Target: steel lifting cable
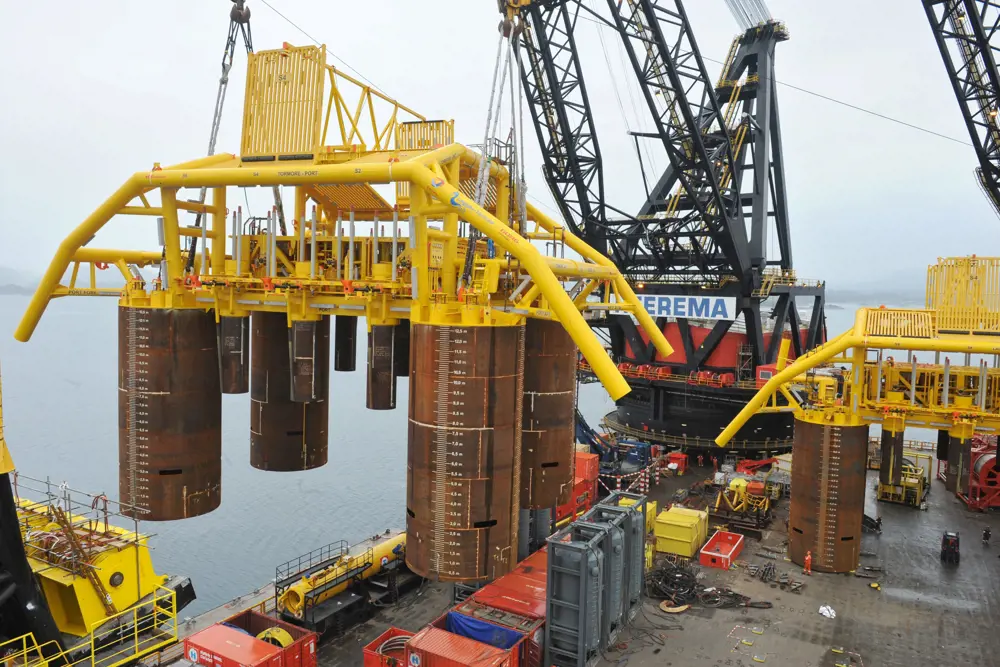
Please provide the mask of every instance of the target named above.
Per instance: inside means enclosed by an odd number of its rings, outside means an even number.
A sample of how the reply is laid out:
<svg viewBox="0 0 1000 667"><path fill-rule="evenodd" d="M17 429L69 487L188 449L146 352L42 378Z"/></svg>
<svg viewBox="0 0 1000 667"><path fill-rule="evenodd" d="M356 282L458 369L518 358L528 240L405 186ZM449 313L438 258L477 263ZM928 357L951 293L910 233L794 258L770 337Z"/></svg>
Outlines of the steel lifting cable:
<svg viewBox="0 0 1000 667"><path fill-rule="evenodd" d="M503 102L503 95L507 77L510 58L510 42L504 50L504 43L511 33L505 31L508 26L501 24L488 111L486 129L474 196L477 205L485 207L488 190L491 138L495 137L499 124ZM458 288L461 289L470 285L474 260L475 244L480 235L474 227L469 232L465 262ZM497 77L499 73L500 79L499 87L497 85Z"/></svg>
<svg viewBox="0 0 1000 667"><path fill-rule="evenodd" d="M488 160L487 155L489 142L493 125L493 114L497 92L497 78L499 74L502 53L505 36L501 27L496 52L490 98L480 164L475 193L475 202L480 205L485 201L482 194L483 184L483 176Z"/></svg>
<svg viewBox="0 0 1000 667"><path fill-rule="evenodd" d="M516 139L517 143L516 154L518 179L517 186L517 203L522 235L527 232L527 214L526 210L527 190L525 170L526 157L524 153L524 118L523 85L520 48L517 42L525 33L523 29L523 23L519 23L513 35L512 40L517 70L517 94L516 98L517 108L517 122ZM512 116L512 125L515 120Z"/></svg>

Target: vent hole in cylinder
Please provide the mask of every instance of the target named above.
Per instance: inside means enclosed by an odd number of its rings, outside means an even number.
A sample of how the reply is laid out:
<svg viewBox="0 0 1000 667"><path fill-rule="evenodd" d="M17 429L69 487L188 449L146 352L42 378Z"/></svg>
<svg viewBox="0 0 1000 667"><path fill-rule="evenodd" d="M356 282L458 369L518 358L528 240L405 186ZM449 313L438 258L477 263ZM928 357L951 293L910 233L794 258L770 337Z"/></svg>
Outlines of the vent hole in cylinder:
<svg viewBox="0 0 1000 667"><path fill-rule="evenodd" d="M178 475L182 474L182 469L176 468L174 469L164 469L159 471L158 474L162 476L173 475Z"/></svg>
<svg viewBox="0 0 1000 667"><path fill-rule="evenodd" d="M482 521L474 522L473 525L474 528L487 528L495 526L497 524L497 520L488 520L486 521Z"/></svg>
<svg viewBox="0 0 1000 667"><path fill-rule="evenodd" d="M411 518L415 518L415 514L408 506L406 510L407 515Z"/></svg>
<svg viewBox="0 0 1000 667"><path fill-rule="evenodd" d="M542 463L540 467L544 469L545 468L552 468L557 467L559 466L559 462L544 462L546 463Z"/></svg>
<svg viewBox="0 0 1000 667"><path fill-rule="evenodd" d="M803 532L801 529L792 527L794 528L792 530L799 534L803 534Z"/></svg>

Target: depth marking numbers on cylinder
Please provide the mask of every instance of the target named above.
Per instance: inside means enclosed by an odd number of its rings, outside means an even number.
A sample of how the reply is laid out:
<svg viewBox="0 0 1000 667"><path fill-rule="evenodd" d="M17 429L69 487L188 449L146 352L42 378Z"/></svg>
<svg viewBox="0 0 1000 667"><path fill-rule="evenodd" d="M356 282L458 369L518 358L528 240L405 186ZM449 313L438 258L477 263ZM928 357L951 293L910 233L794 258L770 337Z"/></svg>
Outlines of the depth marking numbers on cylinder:
<svg viewBox="0 0 1000 667"><path fill-rule="evenodd" d="M826 509L820 512L817 540L822 541L820 547L820 558L828 568L833 568L839 524L837 510L839 503L840 478L837 465L841 460L841 432L839 428L827 429L822 445L821 488L821 507Z"/></svg>
<svg viewBox="0 0 1000 667"><path fill-rule="evenodd" d="M461 531L465 509L463 500L468 492L462 469L462 428L464 422L454 417L464 417L467 382L463 377L469 373L462 367L468 367L468 328L439 327L437 333L438 352L435 451L432 464L435 473L431 480L431 493L434 499L435 517L433 532L434 546L432 556L435 570L441 575L461 577Z"/></svg>
<svg viewBox="0 0 1000 667"><path fill-rule="evenodd" d="M147 351L149 344L149 318L148 311L130 307L127 318L127 330L128 346L125 385L128 406L127 421L127 459L129 467L128 476L128 502L135 507L137 514L146 513L149 507L148 501L149 487L145 479L139 475L140 459L147 459L149 407L147 399L148 387L148 355ZM148 460L143 460L142 465L144 469L148 467Z"/></svg>

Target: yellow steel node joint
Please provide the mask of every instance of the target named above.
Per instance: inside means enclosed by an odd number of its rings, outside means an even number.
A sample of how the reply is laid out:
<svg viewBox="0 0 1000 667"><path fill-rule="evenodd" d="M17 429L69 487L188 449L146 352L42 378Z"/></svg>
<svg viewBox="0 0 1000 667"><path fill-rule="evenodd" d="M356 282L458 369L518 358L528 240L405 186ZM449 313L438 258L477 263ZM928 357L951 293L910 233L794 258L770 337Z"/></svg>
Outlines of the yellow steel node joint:
<svg viewBox="0 0 1000 667"><path fill-rule="evenodd" d="M778 392L788 397L798 419L812 423L832 425L857 425L880 423L891 432L901 431L908 425L947 430L956 437L969 438L977 429L1000 430L1000 368L983 361L971 366L970 355L1000 355L1000 343L995 338L966 332L941 332L936 322L938 311L891 309L859 309L853 328L797 359L772 377L715 440L717 445L725 446L756 411L769 411L769 403ZM952 363L947 355L940 364L940 353L962 354L966 364ZM800 403L791 399L792 387L807 398ZM845 370L829 367L833 359L848 364ZM930 357L921 361L919 353L934 352L933 364ZM979 310L982 324L991 321ZM979 305L971 305L966 310L975 310Z"/></svg>
<svg viewBox="0 0 1000 667"><path fill-rule="evenodd" d="M94 287L93 265L115 265L126 279L119 303L132 307L205 309L219 316L242 316L255 311L286 313L289 322L333 315L364 316L377 325L401 321L508 327L529 317L560 321L614 399L627 394L629 387L590 329L582 313L615 310L634 316L663 356L673 351L614 264L529 204L527 211L541 229L582 256L582 262L543 256L527 236L526 220L512 220L508 201L516 194L508 171L499 161L489 159L485 202L473 201L482 157L455 141L452 121L433 121L327 64L325 47L286 46L249 57L240 156L220 154L136 173L64 239L38 287L14 335L20 341L28 341L50 299L56 296L115 293ZM278 231L272 219L248 218L226 208L226 187L295 186L293 229ZM119 214L159 218L163 252L89 250L84 247L112 217ZM510 0L499 5L507 28L530 0ZM78 266L90 262L91 289L75 290ZM213 200L207 204L184 197L184 191L211 188ZM209 218L205 226L186 226L179 212L195 212ZM489 239L475 242L459 233L461 220ZM395 184L396 203L391 204L372 186ZM141 277L136 268L158 263L157 277ZM188 239L201 236L199 255L188 256ZM565 279L577 279L584 289L569 296ZM603 284L604 299L600 304L587 298ZM68 288L59 283L73 262L73 277ZM357 223L373 223L361 234ZM348 100L349 86L359 93ZM150 199L159 190L160 202Z"/></svg>
<svg viewBox="0 0 1000 667"><path fill-rule="evenodd" d="M279 162L243 162L224 155L188 163L181 169L160 169L136 174L69 235L57 252L16 332L17 340L28 340L69 263L77 259L105 259L143 265L159 261L160 253L137 251L89 251L83 247L111 217L129 208L132 200L160 189L164 246L161 276L147 282L132 279L122 292L121 304L149 308L189 308L213 310L219 315L240 315L257 310L286 313L290 320L311 320L324 315L368 315L378 322L405 320L504 325L531 317L561 321L614 399L625 395L630 389L580 313L591 308L620 310L634 315L662 355L671 354L670 346L613 264L553 221L529 206L533 219L585 258L578 262L543 256L526 237L471 199L465 190L475 177L480 157L457 143L433 150L418 152L401 161L364 155L353 161L293 168ZM219 211L228 186L299 186L307 193L320 186L407 182L415 224L406 233L350 235L341 212L324 211L286 237L258 226L233 224L233 255L225 252L226 236ZM207 250L194 260L195 272L186 273L185 231L176 213L181 209L180 188L212 188L217 201L212 214L215 233L204 232ZM450 288L468 250L467 238L457 238L459 218L478 230L509 258L488 258L486 241L476 243L473 281L458 294ZM560 280L567 277L590 281L584 295L571 298ZM616 299L600 305L586 300L601 281ZM502 184L510 179L505 169L495 162L490 164L491 180ZM531 285L518 295L512 288L527 277ZM427 221L444 218L444 230L432 230ZM435 245L456 249L436 254Z"/></svg>

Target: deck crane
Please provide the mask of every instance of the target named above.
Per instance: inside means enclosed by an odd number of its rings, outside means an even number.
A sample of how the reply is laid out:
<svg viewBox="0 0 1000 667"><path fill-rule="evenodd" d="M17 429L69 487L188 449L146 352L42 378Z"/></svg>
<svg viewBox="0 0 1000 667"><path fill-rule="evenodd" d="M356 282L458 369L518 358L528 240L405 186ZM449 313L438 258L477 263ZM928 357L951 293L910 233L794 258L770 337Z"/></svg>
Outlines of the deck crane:
<svg viewBox="0 0 1000 667"><path fill-rule="evenodd" d="M977 180L996 212L1000 216L1000 127L997 116L1000 109L1000 75L998 71L995 50L1000 48L1000 3L996 0L923 0L924 7L979 160L976 172Z"/></svg>
<svg viewBox="0 0 1000 667"><path fill-rule="evenodd" d="M793 267L774 70L775 45L789 38L786 27L770 15L762 0L726 0L742 30L733 43L717 82L710 79L682 0L608 0L604 3L581 0L507 0L504 11L519 14L524 22L521 64L527 100L545 161L545 176L556 203L573 228L594 248L601 248L635 287L665 330L672 330L685 349L668 360L657 357L630 319L611 315L593 324L606 329L614 355L648 390L635 392L617 407L620 425L669 443L693 446L720 426L709 419L696 428L687 412L698 389L689 384L692 374L716 384L698 410L713 414L721 401L737 403L747 399L735 385L755 381L758 367L776 363L782 333L791 328L793 353L798 356L825 340L824 284L797 280ZM601 32L617 36L647 108L644 127L632 128L646 199L632 204L604 197L609 173L603 168L595 109L591 105L577 45L583 41L581 29L596 24ZM653 164L644 164L639 142L648 150L666 154L667 168L647 179ZM705 299L730 308L726 317L705 317ZM813 305L807 322L800 321L797 298ZM789 431L775 420L772 426L747 429L760 437L773 429ZM684 310L666 312L673 303L682 303ZM669 432L685 423L684 434Z"/></svg>

